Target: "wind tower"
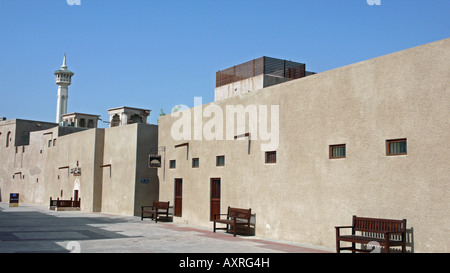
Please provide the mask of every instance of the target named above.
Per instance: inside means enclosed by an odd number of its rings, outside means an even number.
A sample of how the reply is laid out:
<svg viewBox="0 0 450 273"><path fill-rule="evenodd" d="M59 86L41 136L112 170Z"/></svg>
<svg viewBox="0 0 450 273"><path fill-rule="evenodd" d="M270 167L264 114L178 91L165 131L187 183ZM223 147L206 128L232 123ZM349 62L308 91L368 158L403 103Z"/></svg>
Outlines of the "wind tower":
<svg viewBox="0 0 450 273"><path fill-rule="evenodd" d="M64 55L63 64L60 70L55 71L54 75L56 75L56 84L58 85L57 106L56 121L58 124L62 122L62 116L67 114L68 94L68 88L71 83L71 78L75 74L67 69L66 60L66 54Z"/></svg>

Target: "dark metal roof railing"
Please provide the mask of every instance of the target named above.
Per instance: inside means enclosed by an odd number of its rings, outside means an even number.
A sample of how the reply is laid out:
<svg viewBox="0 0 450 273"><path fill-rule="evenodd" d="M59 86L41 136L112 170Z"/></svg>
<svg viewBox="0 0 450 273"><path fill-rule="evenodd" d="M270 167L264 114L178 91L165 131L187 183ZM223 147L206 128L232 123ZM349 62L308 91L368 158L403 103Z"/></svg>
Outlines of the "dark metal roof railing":
<svg viewBox="0 0 450 273"><path fill-rule="evenodd" d="M268 57L265 56L216 72L216 87L226 85L238 81L264 74L286 78L297 79L305 76L305 64Z"/></svg>

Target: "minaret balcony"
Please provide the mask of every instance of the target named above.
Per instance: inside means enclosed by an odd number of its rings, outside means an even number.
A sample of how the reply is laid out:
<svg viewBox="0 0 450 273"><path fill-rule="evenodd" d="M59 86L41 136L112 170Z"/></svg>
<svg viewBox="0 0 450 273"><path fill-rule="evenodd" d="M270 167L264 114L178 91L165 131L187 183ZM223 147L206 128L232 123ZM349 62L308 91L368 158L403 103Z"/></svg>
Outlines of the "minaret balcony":
<svg viewBox="0 0 450 273"><path fill-rule="evenodd" d="M71 84L71 79L63 79L59 78L61 79L56 79L56 84L61 84L59 83L66 84Z"/></svg>

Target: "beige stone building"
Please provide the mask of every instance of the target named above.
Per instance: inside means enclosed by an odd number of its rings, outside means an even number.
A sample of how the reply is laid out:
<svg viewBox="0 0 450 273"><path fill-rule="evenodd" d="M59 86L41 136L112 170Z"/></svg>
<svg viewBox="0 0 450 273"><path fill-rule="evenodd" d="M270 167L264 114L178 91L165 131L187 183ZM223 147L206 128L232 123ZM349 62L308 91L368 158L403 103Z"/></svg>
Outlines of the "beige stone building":
<svg viewBox="0 0 450 273"><path fill-rule="evenodd" d="M57 124L20 120L0 121L0 180L1 202L9 202L9 193L19 193L21 203L30 203L48 205L50 198L65 200L81 198L81 210L88 212L101 212L124 215L140 215L140 206L150 204L153 200L158 199L158 188L159 183L156 170L148 168L148 155L157 151L157 125L137 123L111 128L96 128L88 129L76 127L64 127Z"/></svg>
<svg viewBox="0 0 450 273"><path fill-rule="evenodd" d="M415 252L449 252L450 202L450 38L369 60L249 92L236 92L229 86L216 91L216 101L159 118L159 146L165 147L164 165L158 171L160 182L159 199L170 201L175 207L174 221L212 228L211 215L218 212L225 213L228 206L250 208L255 215L255 235L335 248L335 226L351 225L352 215L406 220L409 233L407 250Z"/></svg>

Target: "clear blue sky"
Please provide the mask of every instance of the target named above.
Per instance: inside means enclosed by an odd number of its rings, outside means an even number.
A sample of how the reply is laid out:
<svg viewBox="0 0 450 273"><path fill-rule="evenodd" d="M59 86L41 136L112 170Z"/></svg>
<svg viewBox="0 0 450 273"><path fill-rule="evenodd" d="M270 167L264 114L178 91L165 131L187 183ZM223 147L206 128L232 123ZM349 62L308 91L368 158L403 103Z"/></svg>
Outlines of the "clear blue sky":
<svg viewBox="0 0 450 273"><path fill-rule="evenodd" d="M450 31L450 0L381 0L381 5L368 5L366 0L160 0L81 0L81 5L68 5L66 0L0 0L0 116L55 122L57 87L52 73L60 68L65 51L69 69L76 73L69 89L68 111L102 115L103 119L108 120L107 109L122 106L152 109L150 123L156 124L161 107L167 114L176 104L194 105L194 97L203 97L203 103L213 102L216 71L262 56L268 56L306 63L308 71L321 72L449 37Z"/></svg>

